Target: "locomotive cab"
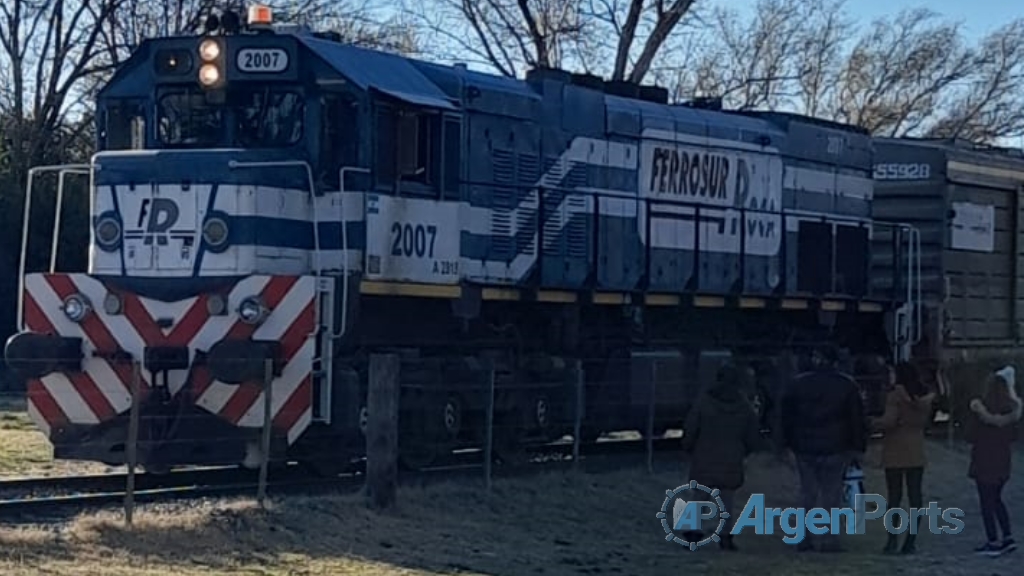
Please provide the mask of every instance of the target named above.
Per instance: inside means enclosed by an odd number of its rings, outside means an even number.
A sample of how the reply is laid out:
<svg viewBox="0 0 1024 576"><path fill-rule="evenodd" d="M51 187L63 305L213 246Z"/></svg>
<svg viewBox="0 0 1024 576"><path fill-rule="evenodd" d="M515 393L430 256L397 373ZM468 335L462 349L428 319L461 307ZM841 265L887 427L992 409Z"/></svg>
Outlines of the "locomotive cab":
<svg viewBox="0 0 1024 576"><path fill-rule="evenodd" d="M341 168L359 163L357 103L364 92L344 82L322 85L329 67L311 55L295 35L259 30L242 33L223 25L217 35L146 40L100 93L97 101L98 149L90 165L35 168L34 172L57 171L61 182L79 173L90 177L90 242L85 273L41 272L23 271L19 307L23 330L9 340L5 353L9 366L28 380L31 416L55 444L55 457L122 463L133 384L141 386L143 421L154 423L141 433L139 461L152 466L254 462L263 418L264 387L273 381L273 450L279 455L313 424L331 425L331 355L348 294L348 243L346 221L362 210L339 194ZM330 129L319 129L328 114Z"/></svg>

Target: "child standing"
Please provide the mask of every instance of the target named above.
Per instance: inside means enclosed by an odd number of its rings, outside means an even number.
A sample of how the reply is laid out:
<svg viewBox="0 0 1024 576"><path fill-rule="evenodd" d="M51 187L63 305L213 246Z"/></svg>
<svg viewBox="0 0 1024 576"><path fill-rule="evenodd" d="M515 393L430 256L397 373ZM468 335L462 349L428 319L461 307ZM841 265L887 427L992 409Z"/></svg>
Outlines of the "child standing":
<svg viewBox="0 0 1024 576"><path fill-rule="evenodd" d="M988 378L983 399L975 398L970 403L971 412L967 425L968 440L972 445L969 475L976 482L987 542L974 550L980 554L995 556L1017 549L1012 536L1009 514L1002 498L1002 489L1010 478L1012 454L1011 447L1016 435L1016 423L1021 419L1022 403L1015 390L1015 371L1013 367L1007 366ZM1001 541L996 530L997 524L1002 534Z"/></svg>

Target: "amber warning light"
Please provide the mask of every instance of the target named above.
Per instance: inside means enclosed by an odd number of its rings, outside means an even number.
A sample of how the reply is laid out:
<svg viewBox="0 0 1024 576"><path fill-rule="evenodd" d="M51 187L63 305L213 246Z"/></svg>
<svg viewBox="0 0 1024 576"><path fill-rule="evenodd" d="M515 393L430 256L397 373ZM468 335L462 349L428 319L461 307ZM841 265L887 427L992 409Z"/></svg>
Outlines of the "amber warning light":
<svg viewBox="0 0 1024 576"><path fill-rule="evenodd" d="M260 5L253 5L248 8L248 24L251 26L270 26L273 21L272 12L270 6Z"/></svg>

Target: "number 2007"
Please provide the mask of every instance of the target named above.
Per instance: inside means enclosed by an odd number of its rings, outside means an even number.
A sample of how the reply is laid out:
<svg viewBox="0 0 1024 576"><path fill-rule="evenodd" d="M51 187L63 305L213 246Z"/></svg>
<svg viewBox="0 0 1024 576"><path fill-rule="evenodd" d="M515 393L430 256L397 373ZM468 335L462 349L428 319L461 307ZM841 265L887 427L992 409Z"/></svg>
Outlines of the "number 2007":
<svg viewBox="0 0 1024 576"><path fill-rule="evenodd" d="M391 226L392 240L392 247L391 254L395 256L418 257L433 257L437 230L435 225L420 225L404 224L396 222Z"/></svg>

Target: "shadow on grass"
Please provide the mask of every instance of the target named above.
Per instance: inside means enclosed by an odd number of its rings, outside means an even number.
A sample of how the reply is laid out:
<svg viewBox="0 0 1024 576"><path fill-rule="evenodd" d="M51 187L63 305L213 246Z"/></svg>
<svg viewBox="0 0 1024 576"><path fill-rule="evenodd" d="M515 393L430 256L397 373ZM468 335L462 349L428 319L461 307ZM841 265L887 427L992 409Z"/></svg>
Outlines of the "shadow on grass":
<svg viewBox="0 0 1024 576"><path fill-rule="evenodd" d="M788 574L793 576L901 573L930 575L1013 574L1014 558L995 560L975 557L968 552L981 530L964 477L963 456L940 448L933 450L926 499L940 498L943 506L958 505L968 511L966 532L958 536L922 535L920 555L907 558L880 555L885 536L880 522L870 523L867 536L843 537L849 553L838 555L800 555L782 541L783 533L777 525L773 536L739 535L739 553L727 554L713 548L690 552L666 541L656 514L666 491L682 482L682 468L651 475L639 468L598 475L546 474L525 479L496 481L489 495L478 481L400 489L398 507L379 514L368 509L359 495L275 500L265 512L249 501L149 506L139 511L134 528L126 529L119 514L109 513L76 519L60 536L0 530L0 557L50 563L94 561L98 567L114 558L164 567L165 572L215 574L254 570L266 575L303 574L485 574L495 576L609 574ZM747 487L736 500L739 508L752 490L765 493L772 507L796 506L796 474L760 456L751 462ZM881 491L880 470L869 470L868 492ZM1019 511L1022 498L1008 501Z"/></svg>
<svg viewBox="0 0 1024 576"><path fill-rule="evenodd" d="M522 481L496 482L490 495L477 485L455 484L403 489L397 508L379 514L368 509L359 495L289 499L272 503L265 512L250 502L233 502L218 508L187 508L141 511L132 530L115 514L77 520L70 529L61 557L72 557L77 549L101 556L105 551L167 565L201 565L211 570L227 570L247 566L294 568L312 563L340 573L342 568L358 564L398 566L427 573L471 573L501 575L542 574L631 574L642 559L680 553L664 544L654 513L659 505L638 497L637 487L657 499L664 491L665 477L640 477L635 473L616 473L606 476L544 475L529 483ZM10 541L0 535L0 548L27 556L50 556L54 548Z"/></svg>

